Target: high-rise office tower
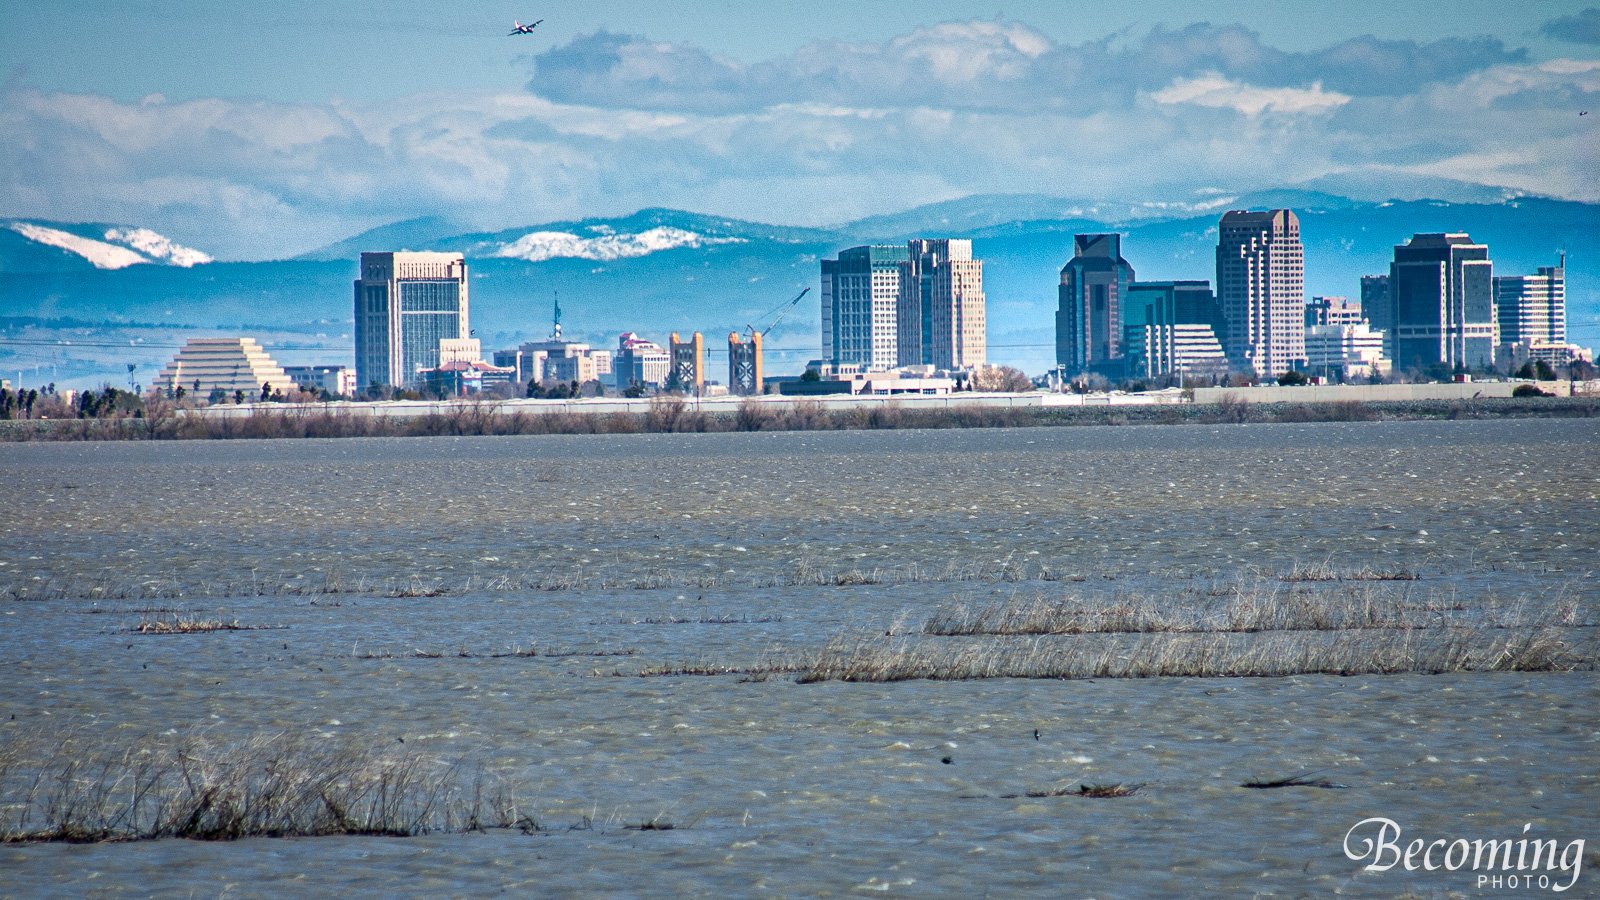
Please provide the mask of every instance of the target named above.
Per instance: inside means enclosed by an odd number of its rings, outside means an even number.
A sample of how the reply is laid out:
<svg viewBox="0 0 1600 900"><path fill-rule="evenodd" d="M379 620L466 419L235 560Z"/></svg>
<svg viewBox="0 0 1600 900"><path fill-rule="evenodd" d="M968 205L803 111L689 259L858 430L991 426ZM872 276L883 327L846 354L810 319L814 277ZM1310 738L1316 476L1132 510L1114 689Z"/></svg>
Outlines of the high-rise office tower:
<svg viewBox="0 0 1600 900"><path fill-rule="evenodd" d="M1406 245L1396 245L1390 272L1390 295L1395 367L1399 369L1422 368L1443 364L1453 369L1491 366L1494 361L1495 321L1491 263L1486 245L1473 243L1466 233L1416 234Z"/></svg>
<svg viewBox="0 0 1600 900"><path fill-rule="evenodd" d="M824 360L835 365L859 366L867 370L886 370L895 367L898 359L897 307L899 302L902 269L908 258L906 246L877 245L856 247L839 252L837 260L822 260L821 294L824 346Z"/></svg>
<svg viewBox="0 0 1600 900"><path fill-rule="evenodd" d="M1216 253L1217 295L1226 325L1223 346L1233 366L1251 370L1263 378L1271 378L1291 369L1305 358L1303 253L1297 216L1288 209L1264 211L1229 211L1221 217L1219 241Z"/></svg>
<svg viewBox="0 0 1600 900"><path fill-rule="evenodd" d="M970 239L914 239L908 242L908 258L902 269L898 307L898 365L928 365L947 370L972 369L986 364L986 300L983 288L983 262L973 258Z"/></svg>
<svg viewBox="0 0 1600 900"><path fill-rule="evenodd" d="M469 338L467 267L462 254L438 252L379 252L360 254L360 276L354 283L356 372L360 391L372 386L415 387L421 384L419 372L440 366L440 341Z"/></svg>
<svg viewBox="0 0 1600 900"><path fill-rule="evenodd" d="M1108 371L1120 365L1123 354L1124 308L1129 288L1135 277L1134 268L1120 256L1120 234L1079 234L1074 236L1074 257L1061 269L1056 318L1056 361L1072 375L1093 369Z"/></svg>
<svg viewBox="0 0 1600 900"><path fill-rule="evenodd" d="M1564 255L1555 267L1539 267L1535 275L1493 277L1501 344L1566 344L1565 288L1564 283Z"/></svg>
<svg viewBox="0 0 1600 900"><path fill-rule="evenodd" d="M1389 275L1363 275L1360 280L1362 315L1373 330L1383 333L1384 355L1392 360L1394 355L1392 312L1392 300L1389 294Z"/></svg>

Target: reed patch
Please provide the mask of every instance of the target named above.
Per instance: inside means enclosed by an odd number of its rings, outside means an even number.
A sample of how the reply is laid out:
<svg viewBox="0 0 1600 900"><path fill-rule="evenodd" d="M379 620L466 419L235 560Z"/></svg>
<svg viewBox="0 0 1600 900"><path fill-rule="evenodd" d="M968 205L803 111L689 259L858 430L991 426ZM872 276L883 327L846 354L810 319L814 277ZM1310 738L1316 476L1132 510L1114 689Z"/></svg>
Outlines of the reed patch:
<svg viewBox="0 0 1600 900"><path fill-rule="evenodd" d="M85 842L182 838L202 840L333 835L407 836L433 832L460 832L509 827L521 817L516 801L483 773L420 753L398 753L344 741L301 737L279 732L228 742L197 731L169 741L154 739L116 746L100 745L83 732L54 737L11 734L0 748L0 842Z"/></svg>

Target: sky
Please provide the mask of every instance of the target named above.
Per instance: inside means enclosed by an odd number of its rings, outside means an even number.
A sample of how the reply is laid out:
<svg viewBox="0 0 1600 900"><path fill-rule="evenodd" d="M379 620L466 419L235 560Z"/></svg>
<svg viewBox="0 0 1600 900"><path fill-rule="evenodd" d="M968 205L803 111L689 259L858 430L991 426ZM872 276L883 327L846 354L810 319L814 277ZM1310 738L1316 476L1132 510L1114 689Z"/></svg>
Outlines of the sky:
<svg viewBox="0 0 1600 900"><path fill-rule="evenodd" d="M384 223L433 214L476 228L506 228L662 206L786 225L827 225L975 194L1024 193L1103 203L1191 203L1261 189L1353 179L1387 186L1402 199L1437 178L1600 203L1600 7L1581 2L1287 2L919 2L698 3L357 0L231 4L185 0L52 3L0 0L0 217L142 225L224 259L271 259L307 251ZM508 36L512 20L544 19L532 35Z"/></svg>

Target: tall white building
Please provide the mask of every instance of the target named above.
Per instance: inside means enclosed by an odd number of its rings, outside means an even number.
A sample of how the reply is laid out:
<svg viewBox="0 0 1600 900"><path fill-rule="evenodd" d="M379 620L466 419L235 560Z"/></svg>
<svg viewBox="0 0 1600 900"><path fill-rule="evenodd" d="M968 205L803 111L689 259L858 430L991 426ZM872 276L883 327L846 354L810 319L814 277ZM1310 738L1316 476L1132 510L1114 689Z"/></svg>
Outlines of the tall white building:
<svg viewBox="0 0 1600 900"><path fill-rule="evenodd" d="M914 239L908 242L908 258L903 267L897 311L898 327L898 360L900 366L929 365L941 370L973 370L986 364L986 299L983 288L983 263L973 257L970 239Z"/></svg>
<svg viewBox="0 0 1600 900"><path fill-rule="evenodd" d="M853 248L839 252L837 260L822 260L821 290L825 361L837 366L858 366L865 370L885 371L898 365L897 305L899 301L903 268L908 258L907 246L874 245Z"/></svg>
<svg viewBox="0 0 1600 900"><path fill-rule="evenodd" d="M1555 267L1539 267L1535 275L1495 276L1493 280L1501 344L1565 344L1567 339L1565 300L1564 253L1561 262Z"/></svg>
<svg viewBox="0 0 1600 900"><path fill-rule="evenodd" d="M1291 369L1305 357L1304 253L1297 216L1288 209L1264 211L1229 211L1221 217L1219 241L1216 253L1217 297L1225 323L1224 348L1233 366L1252 370L1262 378L1271 378Z"/></svg>
<svg viewBox="0 0 1600 900"><path fill-rule="evenodd" d="M470 338L467 265L462 254L439 252L379 252L360 254L360 277L354 282L356 371L360 391L372 386L413 388L421 386L421 372L441 366L440 341Z"/></svg>

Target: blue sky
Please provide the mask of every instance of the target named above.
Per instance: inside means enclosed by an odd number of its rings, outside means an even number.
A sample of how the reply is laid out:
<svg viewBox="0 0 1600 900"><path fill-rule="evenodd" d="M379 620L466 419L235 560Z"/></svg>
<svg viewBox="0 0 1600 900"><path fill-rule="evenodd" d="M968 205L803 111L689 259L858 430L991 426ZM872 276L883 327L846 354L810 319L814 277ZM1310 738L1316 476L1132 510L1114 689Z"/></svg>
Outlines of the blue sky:
<svg viewBox="0 0 1600 900"><path fill-rule="evenodd" d="M1599 202L1600 10L1581 2L1215 2L1209 3L955 2L667 3L347 2L245 4L168 0L47 4L2 0L7 26L0 34L0 216L146 225L227 259L290 255L393 220L440 213L474 227L507 227L663 205L785 224L828 224L977 193L1035 193L1092 201L1193 203L1249 190L1341 179L1393 185L1397 197L1440 178ZM507 37L512 18L546 20L532 37Z"/></svg>

